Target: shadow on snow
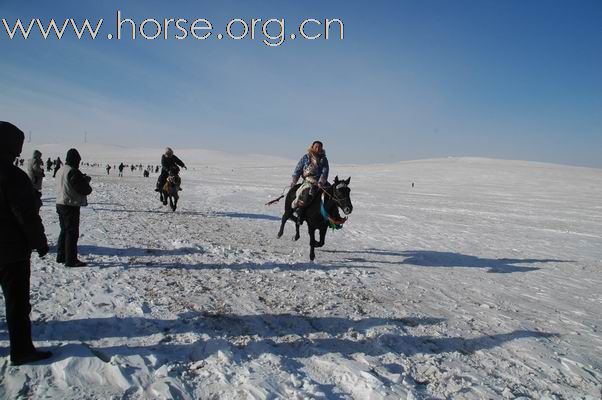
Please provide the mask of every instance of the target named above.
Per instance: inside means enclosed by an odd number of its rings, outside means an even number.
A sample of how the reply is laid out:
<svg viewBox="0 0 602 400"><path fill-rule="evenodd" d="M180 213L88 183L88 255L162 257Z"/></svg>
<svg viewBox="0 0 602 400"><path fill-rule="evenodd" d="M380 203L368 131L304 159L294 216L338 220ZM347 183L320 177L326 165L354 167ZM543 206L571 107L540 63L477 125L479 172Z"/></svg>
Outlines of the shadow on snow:
<svg viewBox="0 0 602 400"><path fill-rule="evenodd" d="M192 247L185 247L173 249L135 248L137 247L119 248L107 247L91 245L79 245L78 250L79 254L84 255L114 256L127 257L160 256L186 255L193 254L204 253L203 249ZM92 266L97 263L91 262Z"/></svg>
<svg viewBox="0 0 602 400"><path fill-rule="evenodd" d="M515 264L556 263L572 262L567 260L547 259L512 259L508 258L494 259L484 258L457 253L421 250L407 251L403 251L399 252L375 249L367 249L358 251L334 250L323 250L323 252L373 255L376 256L399 257L403 259L396 261L360 257L350 257L346 260L356 262L366 262L382 264L409 265L428 267L455 267L488 268L488 272L499 273L528 272L538 270L541 268L523 266Z"/></svg>
<svg viewBox="0 0 602 400"><path fill-rule="evenodd" d="M107 347L91 347L83 343L90 351L85 351L80 344L71 344L62 346L56 349L54 358L41 363L50 364L71 357L97 357L106 362L110 361L113 356L137 356L158 358L164 362L191 362L208 358L220 351L230 354L233 362L241 362L267 354L275 354L283 359L280 368L295 371L304 367L298 359L329 354L337 354L350 357L357 353L372 356L378 356L390 353L407 355L452 353L471 354L476 351L494 348L511 341L532 338L546 338L558 336L554 334L525 330L520 330L472 338L429 336L414 336L406 333L406 327L440 324L443 320L439 318L410 317L397 319L369 318L356 320L334 317L310 317L286 314L248 315L204 315L197 313L185 313L176 320L147 319L139 317L117 318L99 318L33 323L33 334L36 340L55 341L91 341L112 338L122 339L125 344ZM188 344L173 343L173 335L191 333L204 334L204 339ZM145 343L152 341L152 345L139 346L132 338L145 337Z"/></svg>
<svg viewBox="0 0 602 400"><path fill-rule="evenodd" d="M94 211L109 212L134 213L140 213L163 214L176 215L201 216L210 218L214 217L225 218L248 219L257 220L280 221L281 217L266 214L248 213L218 211L212 212L183 211L179 210L175 214L170 210L165 209L145 210L135 209L137 210L127 209L103 208L92 207ZM94 203L98 205L103 203Z"/></svg>

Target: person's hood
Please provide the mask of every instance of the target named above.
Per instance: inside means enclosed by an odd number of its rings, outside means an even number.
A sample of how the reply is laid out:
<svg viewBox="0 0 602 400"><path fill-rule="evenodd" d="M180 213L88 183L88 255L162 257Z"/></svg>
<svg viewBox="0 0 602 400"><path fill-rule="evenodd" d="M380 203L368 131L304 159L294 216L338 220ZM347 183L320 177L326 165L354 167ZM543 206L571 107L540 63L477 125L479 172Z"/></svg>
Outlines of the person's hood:
<svg viewBox="0 0 602 400"><path fill-rule="evenodd" d="M323 148L319 153L315 153L311 147L308 150L308 154L311 155L315 156L315 157L320 159L326 156L325 149Z"/></svg>
<svg viewBox="0 0 602 400"><path fill-rule="evenodd" d="M65 163L70 166L75 168L79 167L79 164L81 160L81 157L79 153L76 149L72 148L67 152L66 159Z"/></svg>
<svg viewBox="0 0 602 400"><path fill-rule="evenodd" d="M25 137L24 133L18 128L14 125L8 122L0 121L0 154L5 155L9 155L14 158L21 154L24 141Z"/></svg>
<svg viewBox="0 0 602 400"><path fill-rule="evenodd" d="M40 161L42 157L42 153L38 150L34 150L33 154L33 158L36 159L40 159Z"/></svg>

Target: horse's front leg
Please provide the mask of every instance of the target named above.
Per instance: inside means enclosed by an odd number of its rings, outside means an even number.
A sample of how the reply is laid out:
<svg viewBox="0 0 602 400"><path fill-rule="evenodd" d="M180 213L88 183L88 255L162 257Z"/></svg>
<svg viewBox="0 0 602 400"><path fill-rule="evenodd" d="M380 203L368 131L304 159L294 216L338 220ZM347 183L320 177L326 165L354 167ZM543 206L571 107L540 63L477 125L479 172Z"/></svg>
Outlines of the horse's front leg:
<svg viewBox="0 0 602 400"><path fill-rule="evenodd" d="M329 227L324 227L319 229L320 237L320 241L314 245L316 246L314 247L323 247L325 243L325 238L328 228Z"/></svg>
<svg viewBox="0 0 602 400"><path fill-rule="evenodd" d="M308 230L310 238L310 260L313 261L314 261L315 257L315 247L316 243L315 238L315 228L312 228L308 227Z"/></svg>

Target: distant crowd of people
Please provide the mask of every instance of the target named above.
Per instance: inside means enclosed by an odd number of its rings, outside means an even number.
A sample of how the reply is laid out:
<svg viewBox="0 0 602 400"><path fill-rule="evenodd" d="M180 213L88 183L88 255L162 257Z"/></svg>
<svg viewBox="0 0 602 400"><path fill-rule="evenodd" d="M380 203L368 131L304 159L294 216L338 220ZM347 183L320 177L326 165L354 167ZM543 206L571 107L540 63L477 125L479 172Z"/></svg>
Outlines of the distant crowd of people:
<svg viewBox="0 0 602 400"><path fill-rule="evenodd" d="M142 171L143 177L148 178L150 175L150 173L158 173L161 167L157 165L148 165L144 166L143 164L133 164L129 165L122 162L118 166L107 164L105 168L107 175L111 175L110 174L111 169L118 169L118 177L123 177L123 173L124 169L129 169L132 173L136 171Z"/></svg>

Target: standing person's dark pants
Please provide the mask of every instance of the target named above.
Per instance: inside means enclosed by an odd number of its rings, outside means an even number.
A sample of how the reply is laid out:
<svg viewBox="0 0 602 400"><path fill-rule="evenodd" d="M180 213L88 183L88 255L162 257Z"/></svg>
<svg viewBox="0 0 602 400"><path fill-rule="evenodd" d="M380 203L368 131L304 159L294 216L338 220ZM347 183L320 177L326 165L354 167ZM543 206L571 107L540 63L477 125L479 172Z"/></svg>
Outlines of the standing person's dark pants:
<svg viewBox="0 0 602 400"><path fill-rule="evenodd" d="M56 174L60 168L60 167L54 169L53 177L56 177Z"/></svg>
<svg viewBox="0 0 602 400"><path fill-rule="evenodd" d="M72 265L76 264L78 259L77 249L77 245L79 237L80 213L80 207L76 206L56 205L57 211L59 216L60 230L57 246L57 262Z"/></svg>
<svg viewBox="0 0 602 400"><path fill-rule="evenodd" d="M6 319L9 332L11 359L16 360L35 351L31 336L31 323L29 317L31 311L30 298L30 260L25 260L8 264L0 265L0 282L4 294L6 311Z"/></svg>

